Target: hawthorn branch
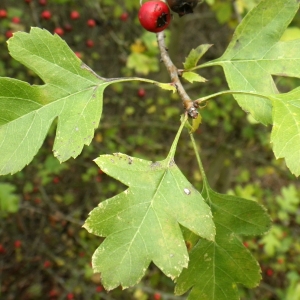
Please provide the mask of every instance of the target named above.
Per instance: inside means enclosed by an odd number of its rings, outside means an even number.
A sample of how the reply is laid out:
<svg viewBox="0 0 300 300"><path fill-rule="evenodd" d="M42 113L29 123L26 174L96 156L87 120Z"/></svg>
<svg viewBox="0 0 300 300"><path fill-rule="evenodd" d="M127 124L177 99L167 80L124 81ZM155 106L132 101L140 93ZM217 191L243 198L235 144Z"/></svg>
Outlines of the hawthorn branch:
<svg viewBox="0 0 300 300"><path fill-rule="evenodd" d="M159 48L161 55L161 59L163 62L166 68L169 73L172 83L176 88L179 95L182 100L184 108L192 118L197 118L198 114L198 112L193 102L188 95L185 90L179 78L179 71L170 58L165 42L165 37L163 32L159 32L158 34L157 32L157 40Z"/></svg>

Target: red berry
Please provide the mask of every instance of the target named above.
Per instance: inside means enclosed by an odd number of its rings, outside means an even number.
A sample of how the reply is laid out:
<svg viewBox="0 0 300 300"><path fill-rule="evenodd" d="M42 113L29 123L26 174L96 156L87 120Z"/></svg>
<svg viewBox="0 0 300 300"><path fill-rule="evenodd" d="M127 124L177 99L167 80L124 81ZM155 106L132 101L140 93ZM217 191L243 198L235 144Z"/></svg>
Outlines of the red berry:
<svg viewBox="0 0 300 300"><path fill-rule="evenodd" d="M76 56L80 59L82 58L82 53L80 52L76 52L78 51L74 52Z"/></svg>
<svg viewBox="0 0 300 300"><path fill-rule="evenodd" d="M90 39L89 39L87 40L86 41L86 46L90 48L94 47L94 41Z"/></svg>
<svg viewBox="0 0 300 300"><path fill-rule="evenodd" d="M101 285L96 287L96 292L102 292L103 291L103 287Z"/></svg>
<svg viewBox="0 0 300 300"><path fill-rule="evenodd" d="M48 294L50 298L55 297L59 296L58 295L58 291L55 289L51 289L53 290L50 290L49 294Z"/></svg>
<svg viewBox="0 0 300 300"><path fill-rule="evenodd" d="M48 20L51 19L52 15L50 11L48 10L44 10L41 14L41 18L46 19L44 20Z"/></svg>
<svg viewBox="0 0 300 300"><path fill-rule="evenodd" d="M54 33L55 33L60 36L64 35L64 30L62 28L58 27L56 29L55 27Z"/></svg>
<svg viewBox="0 0 300 300"><path fill-rule="evenodd" d="M72 31L73 28L71 24L67 23L64 25L64 29L69 32Z"/></svg>
<svg viewBox="0 0 300 300"><path fill-rule="evenodd" d="M141 99L142 98L146 95L146 93L145 89L141 88L138 90L138 95Z"/></svg>
<svg viewBox="0 0 300 300"><path fill-rule="evenodd" d="M48 260L47 259L44 263L44 268L49 268L51 266L51 262Z"/></svg>
<svg viewBox="0 0 300 300"><path fill-rule="evenodd" d="M6 18L7 16L7 11L3 9L0 9L0 18Z"/></svg>
<svg viewBox="0 0 300 300"><path fill-rule="evenodd" d="M168 27L170 23L171 17L169 8L166 3L165 3L161 1L148 1L143 4L140 8L138 15L139 20L142 26L147 30L151 32L158 32L162 31Z"/></svg>
<svg viewBox="0 0 300 300"><path fill-rule="evenodd" d="M31 3L33 1L31 0L25 0L26 3Z"/></svg>
<svg viewBox="0 0 300 300"><path fill-rule="evenodd" d="M159 293L155 293L153 296L154 300L160 300L161 298L161 294Z"/></svg>
<svg viewBox="0 0 300 300"><path fill-rule="evenodd" d="M60 178L56 176L57 177L54 177L52 181L53 181L54 184L58 184L60 182Z"/></svg>
<svg viewBox="0 0 300 300"><path fill-rule="evenodd" d="M267 277L268 276L272 276L274 272L273 271L273 270L269 268L269 269L266 270Z"/></svg>
<svg viewBox="0 0 300 300"><path fill-rule="evenodd" d="M70 13L70 18L73 20L79 19L80 17L80 15L78 11L75 10Z"/></svg>
<svg viewBox="0 0 300 300"><path fill-rule="evenodd" d="M47 5L47 0L39 0L39 4L43 6Z"/></svg>
<svg viewBox="0 0 300 300"><path fill-rule="evenodd" d="M95 27L96 25L96 21L93 19L88 19L87 21L87 25L90 27Z"/></svg>
<svg viewBox="0 0 300 300"><path fill-rule="evenodd" d="M12 20L13 23L18 24L19 24L21 20L20 19L19 17L13 17Z"/></svg>
<svg viewBox="0 0 300 300"><path fill-rule="evenodd" d="M67 295L67 299L70 300L74 299L74 294L72 293L68 293Z"/></svg>
<svg viewBox="0 0 300 300"><path fill-rule="evenodd" d="M8 30L8 32L7 30L5 34L6 38L10 39L8 38L11 38L13 35L13 31L12 30Z"/></svg>
<svg viewBox="0 0 300 300"><path fill-rule="evenodd" d="M6 252L6 251L2 244L0 244L0 254L5 254Z"/></svg>
<svg viewBox="0 0 300 300"><path fill-rule="evenodd" d="M129 16L130 15L126 12L123 12L120 16L120 20L125 22L126 21L128 20Z"/></svg>
<svg viewBox="0 0 300 300"><path fill-rule="evenodd" d="M14 243L14 247L16 248L20 248L22 244L23 243L19 240L16 240Z"/></svg>

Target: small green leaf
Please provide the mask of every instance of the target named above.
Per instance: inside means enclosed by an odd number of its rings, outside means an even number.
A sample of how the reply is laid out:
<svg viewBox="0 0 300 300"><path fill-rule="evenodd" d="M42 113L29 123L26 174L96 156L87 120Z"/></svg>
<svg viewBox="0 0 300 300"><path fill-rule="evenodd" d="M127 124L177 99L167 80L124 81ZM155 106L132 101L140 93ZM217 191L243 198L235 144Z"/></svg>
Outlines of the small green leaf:
<svg viewBox="0 0 300 300"><path fill-rule="evenodd" d="M191 83L196 82L194 81L199 82L206 82L207 80L205 78L194 72L183 72L182 77Z"/></svg>
<svg viewBox="0 0 300 300"><path fill-rule="evenodd" d="M300 87L286 94L278 94L271 96L273 107L273 126L271 136L271 141L273 144L273 150L276 158L285 158L286 163L291 172L297 176L300 176Z"/></svg>
<svg viewBox="0 0 300 300"><path fill-rule="evenodd" d="M250 288L258 285L261 278L259 265L248 250L244 247L238 236L239 234L248 235L255 235L262 234L269 230L271 221L264 208L255 202L233 196L219 194L208 188L203 197L210 203L216 228L216 236L215 241L209 241L201 239L191 251L188 269L184 269L177 281L175 293L181 295L192 288L187 300L218 300L222 299L235 300L239 299L239 294L237 286L238 283Z"/></svg>
<svg viewBox="0 0 300 300"><path fill-rule="evenodd" d="M200 113L199 113L197 117L197 118L192 120L192 127L191 125L190 133L194 133L199 127L202 122L202 117Z"/></svg>
<svg viewBox="0 0 300 300"><path fill-rule="evenodd" d="M120 194L99 204L90 214L84 225L89 232L106 238L94 254L92 260L94 271L101 273L102 282L106 289L110 290L122 284L123 288L132 286L138 282L145 273L152 260L168 277L174 278L178 277L183 268L187 267L189 257L180 227L184 226L194 233L208 240L214 240L215 230L209 206L205 202L200 194L185 177L174 162L174 156L178 137L173 144L168 156L164 161L153 162L127 156L123 154L103 155L95 160L98 165L104 172L130 187Z"/></svg>
<svg viewBox="0 0 300 300"><path fill-rule="evenodd" d="M296 40L284 42L280 41L281 37L299 9L300 1L292 0L262 0L254 9L249 12L236 29L233 38L224 54L217 60L205 64L202 66L219 65L223 67L230 89L256 92L264 94L272 94L279 93L271 75L289 76L292 77L300 77L299 71L300 67L300 40ZM246 95L236 95L234 97L242 108L246 111L250 112L256 120L264 124L268 124L272 123L272 107L271 102L264 98L259 98Z"/></svg>
<svg viewBox="0 0 300 300"><path fill-rule="evenodd" d="M175 85L170 83L163 83L155 82L154 84L165 90L168 90L173 92L174 94L177 91Z"/></svg>
<svg viewBox="0 0 300 300"><path fill-rule="evenodd" d="M197 65L199 61L202 57L208 50L212 45L210 44L205 44L198 46L196 49L192 49L189 54L184 63L183 63L185 71L193 68Z"/></svg>

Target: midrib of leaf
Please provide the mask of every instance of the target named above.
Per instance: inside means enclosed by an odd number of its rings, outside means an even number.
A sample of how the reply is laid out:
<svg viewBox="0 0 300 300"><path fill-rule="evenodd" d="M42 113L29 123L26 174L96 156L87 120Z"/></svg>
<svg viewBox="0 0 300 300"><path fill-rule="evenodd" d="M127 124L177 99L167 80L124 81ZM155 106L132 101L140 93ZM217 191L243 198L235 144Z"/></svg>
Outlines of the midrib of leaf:
<svg viewBox="0 0 300 300"><path fill-rule="evenodd" d="M154 201L155 203L156 196L161 192L159 192L161 185L162 185L166 175L169 170L168 169L175 153L178 140L183 128L186 121L186 116L183 122L182 122L172 145L169 153L166 159L163 161L164 171L156 187L151 200L149 203L148 207L145 214L138 227L122 258L121 263L122 264L127 254L131 255L130 254L130 250L132 245L144 224L144 222L148 216L149 213L151 209L154 213L161 230L162 234L164 237L164 243L167 248L166 240L164 234L164 232L159 219L153 206ZM142 237L145 247L145 249L147 249L147 253L149 256L149 253L143 238ZM168 257L168 262L170 266L172 264L170 258L171 257ZM154 171L154 172L158 172L162 170L156 170L158 171ZM152 190L152 188L148 188L148 190ZM178 182L175 179L176 183ZM171 173L173 176L172 172Z"/></svg>
<svg viewBox="0 0 300 300"><path fill-rule="evenodd" d="M80 75L77 70L73 63L70 63L71 66L74 71L75 72L71 72L71 71L65 68L64 68L57 63L55 57L53 57L53 54L51 50L48 46L48 45L44 43L43 39L40 38L39 35L35 35L35 38L39 37L39 42L43 43L43 44L48 50L48 54L50 54L52 58L53 61L48 60L43 57L40 53L39 49L37 48L36 47L36 43L35 43L31 41L34 46L36 50L40 55L36 55L35 53L31 52L24 46L21 48L26 54L22 56L26 57L30 57L35 58L38 63L42 62L47 64L48 65L49 65L48 69L48 73L52 72L50 71L51 65L54 70L59 68L59 72L55 70L55 73L60 74L62 71L62 74L67 74L72 74L72 76L77 76L83 81L88 82L95 85L95 84L99 79L95 77L96 81L92 81L89 79ZM23 59L16 58L15 55L11 55L15 58L38 74L40 78L43 78L48 76L43 76L44 70L42 72L38 72L36 64L33 66L27 63L27 61L23 61ZM65 57L67 57L71 54L67 53L66 52ZM64 49L65 48L61 47L61 51L64 53ZM24 44L23 40L21 40L21 43ZM10 41L8 41L8 45L10 45ZM66 78L68 76L64 75L65 79ZM81 69L83 64L82 62Z"/></svg>
<svg viewBox="0 0 300 300"><path fill-rule="evenodd" d="M124 255L121 262L123 262L123 261L128 251L130 255L130 253L129 249L130 249L136 237L143 225L145 220L146 219L151 208L155 214L156 218L161 229L162 234L164 235L163 232L164 232L158 217L157 216L156 211L153 207L153 204L155 200L156 196L159 192L159 189L164 179L166 172L167 171L165 171L162 176L152 197L152 199L149 203L147 210L143 218L140 223L140 225L137 229L129 245L129 246ZM148 249L146 246L146 244L144 243L145 247L146 250L147 248L147 254L149 254ZM166 246L166 244L165 239L164 237L164 242ZM170 262L170 258L168 258L169 260L169 264ZM151 190L150 188L147 190ZM144 241L144 239L143 238L143 243Z"/></svg>

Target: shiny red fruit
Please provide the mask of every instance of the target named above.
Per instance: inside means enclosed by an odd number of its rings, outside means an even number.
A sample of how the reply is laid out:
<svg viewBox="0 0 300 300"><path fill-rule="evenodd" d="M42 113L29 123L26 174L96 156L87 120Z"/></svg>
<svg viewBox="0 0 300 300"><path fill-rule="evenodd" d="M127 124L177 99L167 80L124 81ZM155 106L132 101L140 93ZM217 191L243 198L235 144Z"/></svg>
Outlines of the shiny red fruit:
<svg viewBox="0 0 300 300"><path fill-rule="evenodd" d="M75 10L70 13L70 17L72 20L76 20L80 18L80 15L78 11Z"/></svg>
<svg viewBox="0 0 300 300"><path fill-rule="evenodd" d="M7 11L3 9L0 9L0 18L6 18L7 16Z"/></svg>
<svg viewBox="0 0 300 300"><path fill-rule="evenodd" d="M48 10L46 10L41 13L41 18L47 20L51 19L52 15L52 13Z"/></svg>
<svg viewBox="0 0 300 300"><path fill-rule="evenodd" d="M139 20L142 26L147 30L151 32L160 32L167 28L170 24L171 16L169 8L166 3L165 3L161 1L148 1L143 4L140 8L138 15Z"/></svg>

